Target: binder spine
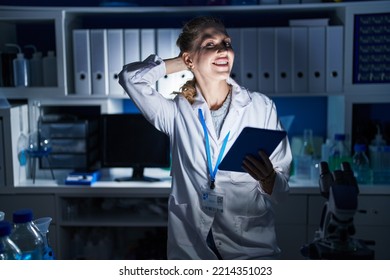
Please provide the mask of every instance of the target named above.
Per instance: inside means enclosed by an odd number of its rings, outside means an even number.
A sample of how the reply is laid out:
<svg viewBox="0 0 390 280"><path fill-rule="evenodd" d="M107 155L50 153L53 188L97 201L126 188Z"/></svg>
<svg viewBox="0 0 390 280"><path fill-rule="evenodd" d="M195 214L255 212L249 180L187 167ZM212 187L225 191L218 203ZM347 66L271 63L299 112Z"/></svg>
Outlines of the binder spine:
<svg viewBox="0 0 390 280"><path fill-rule="evenodd" d="M276 67L275 71L276 81L276 92L281 93L290 93L292 89L291 71L292 67L292 59L291 36L291 28L287 27L286 28L276 28L276 36L275 34L276 42Z"/></svg>
<svg viewBox="0 0 390 280"><path fill-rule="evenodd" d="M292 27L291 31L292 33L292 92L296 92L305 93L308 91L308 29L305 27Z"/></svg>
<svg viewBox="0 0 390 280"><path fill-rule="evenodd" d="M342 92L343 86L343 26L328 26L326 29L326 92Z"/></svg>
<svg viewBox="0 0 390 280"><path fill-rule="evenodd" d="M258 53L259 51L258 60L259 69L258 72L258 78L259 88L261 92L269 94L275 92L275 57L276 53L275 42L275 28L258 28Z"/></svg>
<svg viewBox="0 0 390 280"><path fill-rule="evenodd" d="M257 61L258 53L257 28L242 28L241 31L241 75L242 85L247 88L253 91L258 91L258 85L256 77L258 76L258 68Z"/></svg>
<svg viewBox="0 0 390 280"><path fill-rule="evenodd" d="M109 95L124 95L124 91L118 82L119 74L123 67L124 63L124 54L123 29L108 29L107 32L108 68Z"/></svg>
<svg viewBox="0 0 390 280"><path fill-rule="evenodd" d="M88 29L77 29L73 31L73 50L74 64L75 86L75 94L80 95L90 95L92 91L91 81L90 44L90 33Z"/></svg>
<svg viewBox="0 0 390 280"><path fill-rule="evenodd" d="M91 55L92 89L92 94L97 95L108 95L109 91L108 82L108 67L107 44L107 30L103 29L91 29L90 34L91 45L90 43L91 51Z"/></svg>
<svg viewBox="0 0 390 280"><path fill-rule="evenodd" d="M320 93L325 93L325 57L326 53L325 48L325 27L321 26L322 27L309 27L309 73L309 92Z"/></svg>

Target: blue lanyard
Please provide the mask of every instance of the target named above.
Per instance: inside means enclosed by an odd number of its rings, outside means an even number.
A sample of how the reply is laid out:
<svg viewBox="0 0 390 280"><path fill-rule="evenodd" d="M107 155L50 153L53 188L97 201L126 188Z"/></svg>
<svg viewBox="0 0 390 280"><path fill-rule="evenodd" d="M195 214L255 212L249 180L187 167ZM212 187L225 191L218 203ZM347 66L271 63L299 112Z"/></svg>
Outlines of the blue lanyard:
<svg viewBox="0 0 390 280"><path fill-rule="evenodd" d="M211 182L210 188L213 189L215 188L215 179L218 168L219 165L222 159L223 154L227 144L230 132L231 131L228 132L223 141L223 144L221 149L214 169L212 168L212 164L210 146L209 138L206 123L201 109L199 109L200 120L203 128L205 137L206 145L206 150L208 165Z"/></svg>

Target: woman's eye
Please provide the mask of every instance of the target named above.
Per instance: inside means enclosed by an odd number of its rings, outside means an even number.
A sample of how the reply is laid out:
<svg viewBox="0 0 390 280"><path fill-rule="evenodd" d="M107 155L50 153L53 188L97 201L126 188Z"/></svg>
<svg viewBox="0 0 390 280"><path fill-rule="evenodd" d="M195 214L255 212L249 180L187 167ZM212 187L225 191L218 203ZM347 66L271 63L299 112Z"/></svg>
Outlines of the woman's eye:
<svg viewBox="0 0 390 280"><path fill-rule="evenodd" d="M229 48L233 47L232 46L230 42L225 42L225 46Z"/></svg>
<svg viewBox="0 0 390 280"><path fill-rule="evenodd" d="M213 47L214 45L214 43L212 42L208 42L207 44L206 42L206 47Z"/></svg>

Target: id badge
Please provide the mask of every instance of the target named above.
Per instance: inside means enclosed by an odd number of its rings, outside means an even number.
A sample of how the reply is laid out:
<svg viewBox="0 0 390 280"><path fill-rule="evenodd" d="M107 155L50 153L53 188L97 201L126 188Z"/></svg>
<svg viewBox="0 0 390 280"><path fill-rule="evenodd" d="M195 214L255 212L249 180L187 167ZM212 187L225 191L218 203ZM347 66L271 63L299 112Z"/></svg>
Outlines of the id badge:
<svg viewBox="0 0 390 280"><path fill-rule="evenodd" d="M224 193L213 190L204 190L202 191L201 204L203 209L209 212L216 213L216 212L223 213L224 211L224 205L225 195Z"/></svg>

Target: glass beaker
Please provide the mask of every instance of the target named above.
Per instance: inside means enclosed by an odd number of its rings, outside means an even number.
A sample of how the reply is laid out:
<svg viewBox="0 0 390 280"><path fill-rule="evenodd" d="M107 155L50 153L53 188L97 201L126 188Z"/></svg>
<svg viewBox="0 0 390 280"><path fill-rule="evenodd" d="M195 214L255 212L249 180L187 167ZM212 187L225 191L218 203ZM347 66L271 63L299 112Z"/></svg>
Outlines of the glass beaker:
<svg viewBox="0 0 390 280"><path fill-rule="evenodd" d="M48 136L42 133L40 125L42 120L41 111L41 105L39 101L34 101L32 108L32 117L31 126L32 128L28 138L28 152L31 156L35 157L39 157L46 156L51 150L50 140Z"/></svg>
<svg viewBox="0 0 390 280"><path fill-rule="evenodd" d="M22 107L20 105L19 110L19 127L20 133L18 138L17 147L17 154L19 162L19 163L21 166L25 166L27 162L27 151L26 151L28 147L28 139L26 135L24 134L23 121Z"/></svg>

